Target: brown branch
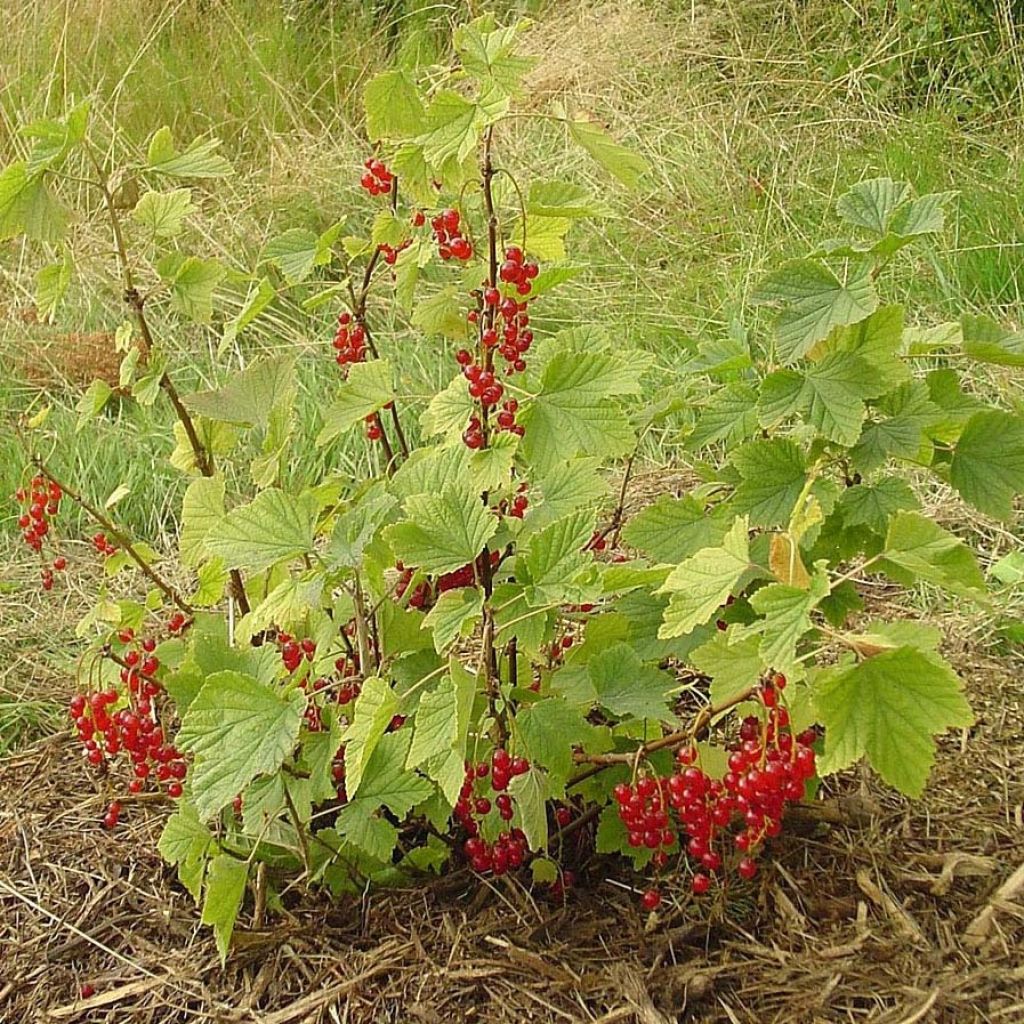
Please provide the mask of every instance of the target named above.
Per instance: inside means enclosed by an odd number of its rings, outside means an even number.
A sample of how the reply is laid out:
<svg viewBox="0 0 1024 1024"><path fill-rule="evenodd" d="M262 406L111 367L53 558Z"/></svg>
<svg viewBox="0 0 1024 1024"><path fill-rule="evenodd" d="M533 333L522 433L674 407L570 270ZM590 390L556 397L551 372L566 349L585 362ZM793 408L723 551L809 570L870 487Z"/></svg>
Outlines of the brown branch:
<svg viewBox="0 0 1024 1024"><path fill-rule="evenodd" d="M61 480L46 466L41 457L34 455L31 460L40 473L52 483L58 486L64 494L77 504L115 539L143 573L175 605L184 613L190 616L194 615L194 609L179 593L176 589L149 565L134 546L130 538L106 516L78 493Z"/></svg>
<svg viewBox="0 0 1024 1024"><path fill-rule="evenodd" d="M133 314L141 337L143 358L148 359L155 345L151 329L145 314L145 299L136 286L121 221L109 183L109 178L91 147L87 146L86 151L99 179L97 184L102 193L113 233L124 293L124 300ZM206 477L212 477L216 471L212 453L201 443L196 426L168 373L164 372L158 384L171 404L188 440L199 472ZM232 594L242 614L248 614L250 608L241 574L238 569L231 569L229 574Z"/></svg>
<svg viewBox="0 0 1024 1024"><path fill-rule="evenodd" d="M687 742L692 743L708 734L712 718L753 697L758 691L757 685L747 688L719 704L705 706L697 715L690 727L665 734L659 738L640 745L636 750L603 754L574 753L574 762L591 766L567 782L567 788L578 784L612 765L635 765L651 754L662 749L681 746Z"/></svg>

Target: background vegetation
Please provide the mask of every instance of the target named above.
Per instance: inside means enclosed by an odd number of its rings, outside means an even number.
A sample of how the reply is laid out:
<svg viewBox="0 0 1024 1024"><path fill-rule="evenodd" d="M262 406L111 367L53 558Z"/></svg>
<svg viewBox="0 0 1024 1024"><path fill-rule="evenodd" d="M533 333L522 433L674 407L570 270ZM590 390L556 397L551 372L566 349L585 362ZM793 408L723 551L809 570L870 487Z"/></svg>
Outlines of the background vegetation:
<svg viewBox="0 0 1024 1024"><path fill-rule="evenodd" d="M536 0L486 6L537 19L531 46L543 59L529 81L531 90L597 116L655 163L646 191L614 201L623 213L576 236L587 274L549 314L549 323L598 320L645 342L668 367L692 359L698 343L727 340L753 323L745 298L760 272L829 230L832 200L860 176L889 175L911 181L919 191L956 190L950 227L938 249L923 254L904 289L922 324L938 323L963 309L982 309L1012 324L1020 321L1024 232L1022 5L1005 0L873 0L761 2L624 0L596 5ZM361 85L382 63L444 62L448 23L481 5L417 0L176 0L164 6L133 0L13 0L0 46L0 162L15 158L25 147L14 126L88 96L107 125L112 148L138 143L163 123L182 138L215 133L240 172L228 189L203 198L214 227L188 245L250 267L266 239L286 225L324 226L357 209L357 168L366 154L359 123ZM71 434L79 392L97 370L108 369L112 312L72 300L53 326L34 323L26 254L15 243L0 243L0 348L10 369L0 380L0 415L38 408L44 383L54 424ZM119 513L140 534L157 538L170 525L174 480L151 468L161 407L145 409L126 402L57 457L86 491L102 497L123 482L132 488ZM279 308L244 336L247 349L293 346L323 350L334 310L322 309L320 327L295 309ZM533 126L514 141L520 156L541 167L566 158L550 127ZM217 328L172 340L188 352L197 377L214 373ZM304 361L304 415L313 419L334 380L322 362ZM21 461L15 436L0 432L0 494L10 490ZM652 441L651 459L667 462L682 454L672 427ZM359 450L308 455L358 463ZM559 176L587 176L591 167L549 167ZM0 536L10 537L12 507L0 510ZM424 351L421 372L430 375L437 360ZM100 251L110 244L100 235L90 241Z"/></svg>

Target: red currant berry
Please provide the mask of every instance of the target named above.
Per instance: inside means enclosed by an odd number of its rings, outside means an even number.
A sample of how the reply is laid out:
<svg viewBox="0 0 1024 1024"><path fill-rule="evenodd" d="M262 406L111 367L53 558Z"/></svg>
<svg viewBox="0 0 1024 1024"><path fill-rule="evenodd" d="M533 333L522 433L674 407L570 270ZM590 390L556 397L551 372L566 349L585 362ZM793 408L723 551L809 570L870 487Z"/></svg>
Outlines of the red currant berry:
<svg viewBox="0 0 1024 1024"><path fill-rule="evenodd" d="M662 898L660 891L656 889L652 888L647 890L642 894L641 901L643 908L649 911L653 911L661 904Z"/></svg>

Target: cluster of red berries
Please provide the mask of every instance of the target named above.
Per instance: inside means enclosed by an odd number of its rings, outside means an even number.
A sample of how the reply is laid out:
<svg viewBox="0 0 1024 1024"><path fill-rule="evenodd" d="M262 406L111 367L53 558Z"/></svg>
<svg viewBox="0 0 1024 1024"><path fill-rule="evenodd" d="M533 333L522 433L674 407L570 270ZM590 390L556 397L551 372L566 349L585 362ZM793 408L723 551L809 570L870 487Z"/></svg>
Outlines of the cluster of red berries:
<svg viewBox="0 0 1024 1024"><path fill-rule="evenodd" d="M332 780L336 788L336 793L339 803L345 804L348 800L345 783L346 771L344 756L345 752L344 746L340 746L331 764Z"/></svg>
<svg viewBox="0 0 1024 1024"><path fill-rule="evenodd" d="M50 520L59 513L60 503L63 496L61 488L55 483L48 483L40 474L31 480L30 490L19 488L13 496L23 509L17 521L24 541L30 549L37 553L41 552L44 538L50 533ZM43 590L52 590L54 582L54 571L63 571L67 564L64 556L56 556L50 566L45 566L41 569Z"/></svg>
<svg viewBox="0 0 1024 1024"><path fill-rule="evenodd" d="M284 666L289 673L294 673L300 666L304 660L312 661L316 651L316 642L309 638L305 638L300 641L296 640L288 633L280 632L276 638Z"/></svg>
<svg viewBox="0 0 1024 1024"><path fill-rule="evenodd" d="M532 291L532 281L539 275L539 268L535 261L525 261L523 251L518 246L509 246L505 252L505 259L499 269L499 278L502 283L515 286L515 289L520 296L527 296Z"/></svg>
<svg viewBox="0 0 1024 1024"><path fill-rule="evenodd" d="M365 170L360 179L360 186L372 196L376 196L391 193L393 187L394 175L383 162L374 158L368 158L364 163Z"/></svg>
<svg viewBox="0 0 1024 1024"><path fill-rule="evenodd" d="M172 798L181 797L187 765L178 749L166 740L163 730L157 723L153 700L163 689L153 676L160 668L159 658L153 653L156 643L151 637L137 642L132 629L119 632L119 640L130 647L124 652L121 679L126 688L124 696L115 689L73 695L69 704L69 711L89 763L95 767L102 767L122 753L127 753L133 767L133 776L127 787L132 794L141 792L149 779L166 785L166 794ZM121 807L116 801L108 807L103 823L109 828L116 826Z"/></svg>
<svg viewBox="0 0 1024 1024"><path fill-rule="evenodd" d="M475 573L473 563L469 563L451 572L440 575L432 586L428 581L421 582L408 600L408 607L422 609L430 603L435 595L451 590L474 586L484 570L484 554L477 556ZM401 574L396 587L396 595L399 599L404 596L416 571L399 561L395 567ZM488 554L492 571L499 565L501 556L499 551L493 551Z"/></svg>
<svg viewBox="0 0 1024 1024"><path fill-rule="evenodd" d="M378 412L374 412L365 417L366 427L366 436L369 441L380 441L383 435L383 429Z"/></svg>
<svg viewBox="0 0 1024 1024"><path fill-rule="evenodd" d="M342 312L338 318L338 328L331 345L336 351L336 363L343 368L350 364L363 361L366 353L366 336L364 326L358 322L353 322L353 316L348 312Z"/></svg>
<svg viewBox="0 0 1024 1024"><path fill-rule="evenodd" d="M509 500L502 499L496 510L501 514L506 514L514 518L522 519L529 504L529 500L525 493L528 488L528 484L524 482L520 484L515 495Z"/></svg>
<svg viewBox="0 0 1024 1024"><path fill-rule="evenodd" d="M304 722L309 732L319 732L323 730L323 723L320 706L313 700L309 698L304 713ZM329 680L323 677L319 677L314 680L304 679L300 681L299 688L307 692L310 696L323 690L329 685Z"/></svg>
<svg viewBox="0 0 1024 1024"><path fill-rule="evenodd" d="M91 539L94 548L98 554L109 557L117 554L119 549L108 539L105 533L101 532L97 532Z"/></svg>
<svg viewBox="0 0 1024 1024"><path fill-rule="evenodd" d="M471 259L473 255L473 248L471 242L461 234L461 218L458 210L452 209L447 209L431 220L431 224L438 247L438 251L441 258L446 261L453 259L464 261Z"/></svg>
<svg viewBox="0 0 1024 1024"><path fill-rule="evenodd" d="M490 814L494 808L503 822L511 821L514 815L512 798L506 791L512 778L527 773L530 769L530 762L524 757L511 757L504 748L496 748L490 761L466 762L464 780L453 814L468 836L463 845L463 850L474 870L480 873L491 871L497 876L523 865L528 851L528 844L522 831L517 828L499 833L493 844L481 837L478 819ZM488 778L490 789L496 796L475 795L477 784Z"/></svg>
<svg viewBox="0 0 1024 1024"><path fill-rule="evenodd" d="M526 302L508 295L495 304L493 290L487 289L484 294L485 304L496 305L504 325L499 339L495 328L483 332L482 339L485 345L496 346L508 365L507 370L508 374L525 371L526 365L524 357L532 345L533 333L528 327L530 321ZM522 250L517 247L509 247L505 254L506 260L501 266L499 273L502 282L515 284L518 295L525 296L532 290L532 280L540 272L535 262L524 262Z"/></svg>
<svg viewBox="0 0 1024 1024"><path fill-rule="evenodd" d="M336 700L338 704L343 706L349 704L358 697L361 691L361 687L357 677L359 673L358 661L355 655L350 658L340 657L335 660L335 669L342 678L343 682L338 688L336 694ZM350 678L352 681L343 681Z"/></svg>
<svg viewBox="0 0 1024 1024"><path fill-rule="evenodd" d="M378 248L381 253L385 263L390 266L394 266L400 253L409 247L412 243L412 238L404 239L398 246L392 246L386 243L382 243Z"/></svg>
<svg viewBox="0 0 1024 1024"><path fill-rule="evenodd" d="M629 845L654 850L653 864L659 869L667 863L669 850L679 838L670 811L677 815L678 831L689 836L684 849L696 866L691 885L694 894L704 894L711 888L713 876L722 870L728 841L742 854L735 868L741 878L749 880L757 874L756 856L766 839L779 835L787 803L803 799L806 781L815 775L815 730L808 730L794 737L789 729L789 712L778 704L778 693L786 687L785 677L778 673L763 685L759 694L767 712L765 721L750 715L741 724L739 742L730 748L727 772L721 780L713 779L695 765L697 750L685 747L677 756L679 770L667 777L643 776L633 785L622 783L613 790L621 819L627 828ZM653 909L661 900L656 890L648 890L643 897L644 906Z"/></svg>

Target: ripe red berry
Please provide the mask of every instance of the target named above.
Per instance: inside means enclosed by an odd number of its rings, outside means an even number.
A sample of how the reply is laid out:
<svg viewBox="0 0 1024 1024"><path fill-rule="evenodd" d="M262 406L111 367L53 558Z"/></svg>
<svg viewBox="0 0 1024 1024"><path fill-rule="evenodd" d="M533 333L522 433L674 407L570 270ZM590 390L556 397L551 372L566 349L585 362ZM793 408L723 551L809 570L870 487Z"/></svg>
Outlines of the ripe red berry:
<svg viewBox="0 0 1024 1024"><path fill-rule="evenodd" d="M90 998L95 994L95 990L94 986L88 983L84 983L80 986L79 993L81 999L86 1000Z"/></svg>
<svg viewBox="0 0 1024 1024"><path fill-rule="evenodd" d="M711 881L708 875L702 874L695 874L692 880L691 886L692 892L696 895L701 895L708 892L711 885Z"/></svg>
<svg viewBox="0 0 1024 1024"><path fill-rule="evenodd" d="M656 889L652 888L647 890L642 894L641 901L643 907L649 911L653 911L661 904L662 898L660 891Z"/></svg>
<svg viewBox="0 0 1024 1024"><path fill-rule="evenodd" d="M749 880L755 877L758 870L758 866L756 861L749 857L745 857L740 860L737 869L739 875L744 879Z"/></svg>

